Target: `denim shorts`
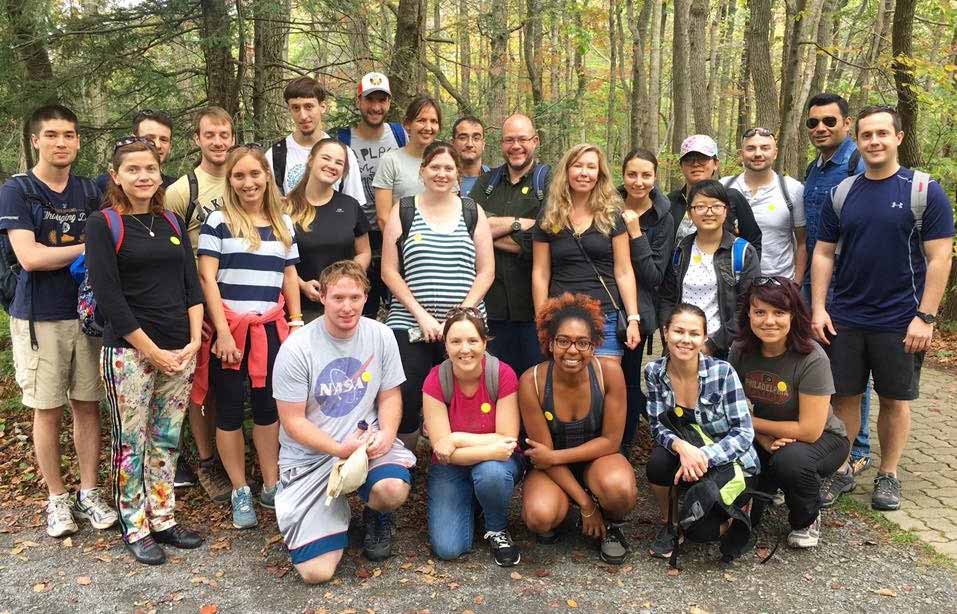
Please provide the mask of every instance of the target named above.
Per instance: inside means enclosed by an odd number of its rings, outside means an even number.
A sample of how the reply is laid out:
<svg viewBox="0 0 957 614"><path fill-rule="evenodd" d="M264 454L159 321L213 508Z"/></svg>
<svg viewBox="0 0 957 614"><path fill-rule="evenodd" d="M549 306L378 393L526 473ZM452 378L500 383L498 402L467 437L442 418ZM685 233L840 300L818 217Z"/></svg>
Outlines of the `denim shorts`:
<svg viewBox="0 0 957 614"><path fill-rule="evenodd" d="M624 345L617 339L616 331L618 316L617 312L613 311L604 314L605 319L604 330L604 341L602 345L596 348L595 355L600 356L607 356L620 357L624 355Z"/></svg>

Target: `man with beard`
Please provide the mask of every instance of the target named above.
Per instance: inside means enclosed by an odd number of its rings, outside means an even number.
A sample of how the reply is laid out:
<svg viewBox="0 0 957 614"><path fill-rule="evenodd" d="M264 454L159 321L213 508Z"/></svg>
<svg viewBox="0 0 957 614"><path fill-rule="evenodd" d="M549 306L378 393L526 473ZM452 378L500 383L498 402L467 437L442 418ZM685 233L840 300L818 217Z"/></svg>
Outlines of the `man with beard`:
<svg viewBox="0 0 957 614"><path fill-rule="evenodd" d="M461 158L462 166L460 170L460 193L463 197L468 195L480 175L490 169L483 162L483 155L485 147L485 140L484 125L480 119L470 115L466 115L457 119L452 127L452 143Z"/></svg>
<svg viewBox="0 0 957 614"><path fill-rule="evenodd" d="M142 109L134 117L132 128L132 135L148 140L160 156L160 163L164 165L170 154L172 146L172 135L173 125L171 116L164 111L149 109ZM96 179L97 187L105 194L110 182L110 177L108 173L104 173ZM161 185L163 189L169 188L178 178L161 173L162 181Z"/></svg>
<svg viewBox="0 0 957 614"><path fill-rule="evenodd" d="M510 365L519 374L540 361L531 292L531 231L546 199L551 170L549 166L536 163L535 154L540 139L531 118L521 114L514 114L505 120L502 129L501 146L505 164L481 175L468 195L486 210L495 245L495 279L485 298L491 336L489 351Z"/></svg>
<svg viewBox="0 0 957 614"><path fill-rule="evenodd" d="M745 173L721 179L726 187L735 189L745 195L762 235L761 270L763 275L788 277L800 282L803 278L807 261L805 238L805 220L802 184L793 178L776 173L772 168L778 152L774 135L769 129L757 127L743 132L740 154Z"/></svg>

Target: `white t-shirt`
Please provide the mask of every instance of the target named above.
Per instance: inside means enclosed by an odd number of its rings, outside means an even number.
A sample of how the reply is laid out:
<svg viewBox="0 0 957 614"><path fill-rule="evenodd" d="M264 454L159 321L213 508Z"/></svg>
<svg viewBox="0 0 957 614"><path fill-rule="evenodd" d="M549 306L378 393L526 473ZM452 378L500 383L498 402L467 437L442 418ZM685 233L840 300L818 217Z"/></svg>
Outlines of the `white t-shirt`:
<svg viewBox="0 0 957 614"><path fill-rule="evenodd" d="M713 254L708 254L700 250L696 240L692 246L690 262L682 282L682 301L698 306L704 311L707 321L707 334L712 335L718 331L721 325L718 304L717 274L714 267Z"/></svg>
<svg viewBox="0 0 957 614"><path fill-rule="evenodd" d="M405 148L400 148L386 153L381 159L372 184L374 188L391 189L393 201L397 201L403 197L416 195L424 192L425 188L419 173L423 159L414 157L408 154Z"/></svg>
<svg viewBox="0 0 957 614"><path fill-rule="evenodd" d="M795 264L795 251L794 232L795 228L805 227L806 221L803 199L804 188L802 183L788 176L783 177L793 208L793 221L783 194L778 176L774 172L774 178L770 183L759 188L753 193L748 189L743 173L736 178L730 177L722 178L721 182L727 187L739 190L750 203L755 219L762 233L762 242L761 271L763 275L793 277Z"/></svg>
<svg viewBox="0 0 957 614"><path fill-rule="evenodd" d="M399 148L392 127L384 124L381 136L375 140L368 140L361 138L355 128L350 128L350 147L357 156L362 182L365 189L366 199L363 209L373 230L378 229L374 203L374 191L372 184L381 160L386 153Z"/></svg>
<svg viewBox="0 0 957 614"><path fill-rule="evenodd" d="M286 148L286 167L283 185L283 190L286 195L295 187L305 174L311 146L305 147L296 142L291 134L285 138ZM348 172L344 183L340 180L334 188L343 193L356 199L362 207L365 202L365 196L359 171L360 166L354 152L347 147ZM270 166L273 169L273 149L271 146L265 154ZM320 138L328 138L329 135L323 132Z"/></svg>

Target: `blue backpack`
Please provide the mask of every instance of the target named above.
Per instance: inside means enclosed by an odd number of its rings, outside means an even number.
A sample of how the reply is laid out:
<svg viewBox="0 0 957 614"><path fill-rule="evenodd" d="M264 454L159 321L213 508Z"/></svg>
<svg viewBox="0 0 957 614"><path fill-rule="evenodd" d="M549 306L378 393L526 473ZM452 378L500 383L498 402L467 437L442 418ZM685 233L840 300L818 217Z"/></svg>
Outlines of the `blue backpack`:
<svg viewBox="0 0 957 614"><path fill-rule="evenodd" d="M392 131L394 138L399 148L403 147L407 144L407 139L405 131L401 124L397 122L390 122L387 124ZM336 131L336 138L347 146L351 147L351 128L347 127L345 128L341 128Z"/></svg>
<svg viewBox="0 0 957 614"><path fill-rule="evenodd" d="M736 283L740 278L743 271L746 249L750 243L742 237L736 237L732 246L732 268ZM672 263L676 273L679 271L682 251L680 245L675 247L673 254Z"/></svg>
<svg viewBox="0 0 957 614"><path fill-rule="evenodd" d="M544 203L546 186L546 179L552 168L546 164L536 164L533 169L532 182L536 197L540 203ZM490 196L493 191L501 182L507 171L505 164L490 170L493 174L485 189L486 196Z"/></svg>

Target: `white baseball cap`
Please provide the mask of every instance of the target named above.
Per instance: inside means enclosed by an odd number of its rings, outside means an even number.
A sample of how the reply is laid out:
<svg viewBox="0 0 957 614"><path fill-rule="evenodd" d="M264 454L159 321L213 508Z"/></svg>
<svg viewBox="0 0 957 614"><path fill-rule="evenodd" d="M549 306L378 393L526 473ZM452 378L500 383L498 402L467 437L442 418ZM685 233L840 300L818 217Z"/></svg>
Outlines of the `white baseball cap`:
<svg viewBox="0 0 957 614"><path fill-rule="evenodd" d="M680 147L679 159L684 157L686 154L694 152L713 158L718 156L718 147L714 139L707 135L699 134L695 134L687 137L682 143Z"/></svg>
<svg viewBox="0 0 957 614"><path fill-rule="evenodd" d="M384 74L379 72L371 72L364 75L361 79L358 86L358 94L361 96L367 96L374 92L383 92L391 96L390 85L388 77Z"/></svg>

